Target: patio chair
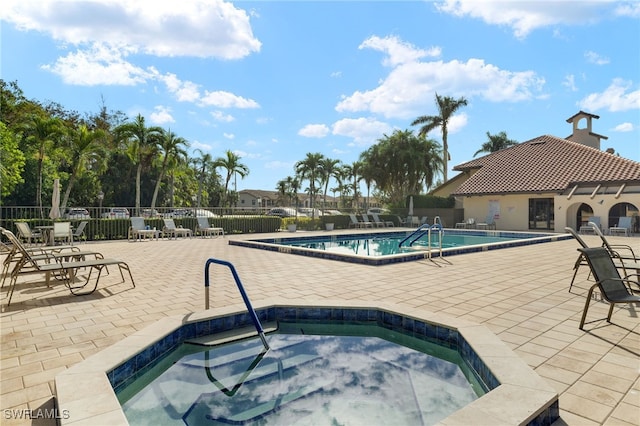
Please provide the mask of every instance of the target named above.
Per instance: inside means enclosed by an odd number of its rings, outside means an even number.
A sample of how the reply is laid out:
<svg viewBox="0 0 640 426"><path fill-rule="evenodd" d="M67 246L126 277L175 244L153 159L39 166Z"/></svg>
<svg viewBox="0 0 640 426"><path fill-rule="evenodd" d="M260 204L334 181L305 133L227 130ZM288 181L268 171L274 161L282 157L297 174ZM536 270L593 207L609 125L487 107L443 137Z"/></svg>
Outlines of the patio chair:
<svg viewBox="0 0 640 426"><path fill-rule="evenodd" d="M373 227L373 223L371 222L367 222L359 221L356 216L355 214L349 214L350 220L351 218L351 222L349 225L350 228L360 228Z"/></svg>
<svg viewBox="0 0 640 426"><path fill-rule="evenodd" d="M628 216L623 216L625 217L620 217L617 225L609 228L609 235L619 234L617 233L623 234L626 236L632 236L632 217Z"/></svg>
<svg viewBox="0 0 640 426"><path fill-rule="evenodd" d="M224 229L221 227L212 227L208 221L207 217L198 216L197 219L197 225L196 232L200 234L204 239L204 237L217 236L222 235L224 238Z"/></svg>
<svg viewBox="0 0 640 426"><path fill-rule="evenodd" d="M74 240L79 241L84 235L84 230L86 226L89 223L86 221L82 221L78 226L72 233L72 238L71 243L72 245ZM85 239L86 241L86 236Z"/></svg>
<svg viewBox="0 0 640 426"><path fill-rule="evenodd" d="M67 244L72 244L72 239L71 222L54 222L53 227L53 231L52 238L54 246L57 241L61 241Z"/></svg>
<svg viewBox="0 0 640 426"><path fill-rule="evenodd" d="M580 227L579 229L579 233L583 234L588 233L595 233L594 228L594 224L599 229L601 229L601 224L600 217L594 216L588 218L587 224Z"/></svg>
<svg viewBox="0 0 640 426"><path fill-rule="evenodd" d="M375 223L381 223L386 227L394 227L395 225L393 221L389 221L383 220L380 219L377 213L372 213L372 217L373 217Z"/></svg>
<svg viewBox="0 0 640 426"><path fill-rule="evenodd" d="M598 226L595 226L595 224L591 224L593 230L596 235L598 235L602 242L602 246L606 248L612 258L619 259L622 263L631 262L635 263L640 262L640 258L634 251L630 245L614 245L610 244Z"/></svg>
<svg viewBox="0 0 640 426"><path fill-rule="evenodd" d="M377 227L384 227L386 226L384 222L380 221L375 221L377 220L372 221L370 220L367 214L362 214L362 219L363 219L362 223L371 223L373 228L374 224L376 228Z"/></svg>
<svg viewBox="0 0 640 426"><path fill-rule="evenodd" d="M496 228L495 218L493 214L489 214L486 218L484 222L478 222L476 226L477 226L478 229L491 229L495 230Z"/></svg>
<svg viewBox="0 0 640 426"><path fill-rule="evenodd" d="M190 239L192 236L192 230L188 228L176 227L173 219L169 219L165 218L164 221L164 226L163 231L164 235L168 238L177 238L180 236L188 236Z"/></svg>
<svg viewBox="0 0 640 426"><path fill-rule="evenodd" d="M18 231L18 235L21 241L26 242L28 245L37 244L38 242L43 243L43 237L42 233L36 230L32 230L27 222L15 222Z"/></svg>
<svg viewBox="0 0 640 426"><path fill-rule="evenodd" d="M610 304L607 319L609 323L613 310L615 304L624 303L640 303L640 296L634 294L634 291L640 292L640 284L637 279L629 279L633 276L638 277L638 274L621 277L612 259L606 249L602 247L596 247L592 248L582 248L578 249L584 256L589 265L596 282L589 290L579 327L582 331L584 325L587 313L594 289L598 288L601 293L602 299ZM633 290L635 285L637 290Z"/></svg>
<svg viewBox="0 0 640 426"><path fill-rule="evenodd" d="M15 265L10 274L10 288L7 306L10 305L17 281L19 276L29 274L44 274L47 288L50 284L50 278L53 273L57 279L62 280L73 295L85 295L94 292L97 287L103 270L110 265L118 265L123 283L125 279L122 270L128 270L133 286L135 286L131 272L126 262L116 259L105 259L99 252L92 252L72 251L67 253L50 251L34 254L27 250L15 236L9 230L2 230L3 234L8 237L14 246L18 255ZM80 285L74 285L78 269L90 268L90 272L86 277L84 283ZM89 284L93 269L99 270L93 288L87 291L82 290ZM94 254L94 259L85 258L90 254Z"/></svg>
<svg viewBox="0 0 640 426"><path fill-rule="evenodd" d="M155 229L150 229L146 226L144 222L144 218L140 217L130 217L131 225L128 232L128 241L146 240L148 236L149 237L158 239L159 232Z"/></svg>

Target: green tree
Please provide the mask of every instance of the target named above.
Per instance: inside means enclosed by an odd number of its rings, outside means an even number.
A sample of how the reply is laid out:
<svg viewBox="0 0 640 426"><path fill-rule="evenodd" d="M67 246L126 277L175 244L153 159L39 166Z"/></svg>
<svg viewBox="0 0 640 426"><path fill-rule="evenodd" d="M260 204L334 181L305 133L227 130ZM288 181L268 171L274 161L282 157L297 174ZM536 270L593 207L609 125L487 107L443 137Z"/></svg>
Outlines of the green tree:
<svg viewBox="0 0 640 426"><path fill-rule="evenodd" d="M318 179L322 175L321 167L321 163L324 157L321 153L307 153L305 159L296 163L294 167L297 175L301 181L308 180L309 182L309 186L310 206L312 209L312 215L315 216L314 203L316 197L317 191L316 187Z"/></svg>
<svg viewBox="0 0 640 426"><path fill-rule="evenodd" d="M323 157L320 162L319 168L321 173L320 178L320 182L323 187L324 185L323 198L323 209L326 209L326 201L328 190L329 183L332 178L338 179L339 174L339 170L340 160Z"/></svg>
<svg viewBox="0 0 640 426"><path fill-rule="evenodd" d="M195 175L197 179L198 183L198 188L196 201L196 205L199 209L201 206L204 182L211 170L215 169L216 165L210 153L206 153L199 149L196 149L195 152L201 155L197 158L192 159L192 163L194 164L195 168Z"/></svg>
<svg viewBox="0 0 640 426"><path fill-rule="evenodd" d="M481 149L475 152L473 156L475 156L481 153L492 153L518 144L518 142L514 140L508 138L506 132L502 131L497 134L492 135L487 131L486 133L488 141L482 144Z"/></svg>
<svg viewBox="0 0 640 426"><path fill-rule="evenodd" d="M249 168L240 162L241 158L230 150L226 150L225 157L220 157L215 160L215 166L226 170L226 174L224 182L224 204L231 207L231 200L229 196L229 191L228 189L231 178L235 175L240 175L241 179L249 174Z"/></svg>
<svg viewBox="0 0 640 426"><path fill-rule="evenodd" d="M22 151L19 150L19 142L17 136L7 128L5 124L0 121L0 196L6 196L10 194L18 184L23 182L22 173L25 163L25 157Z"/></svg>
<svg viewBox="0 0 640 426"><path fill-rule="evenodd" d="M448 161L450 157L448 146L448 125L449 121L456 111L462 107L467 105L467 100L463 97L456 99L446 96L441 98L436 92L436 101L438 109L438 115L432 116L420 116L413 121L410 125L422 125L419 131L419 135L425 137L431 131L439 127L441 129L443 150L442 154L443 172L443 176L445 183L448 179Z"/></svg>
<svg viewBox="0 0 640 426"><path fill-rule="evenodd" d="M162 181L167 170L176 166L175 159L181 156L186 156L187 154L183 147L188 147L189 145L187 141L181 137L177 137L170 129L166 131L163 130L159 143L159 147L162 153L160 171L156 183L150 207L154 209L156 205L157 198Z"/></svg>
<svg viewBox="0 0 640 426"><path fill-rule="evenodd" d="M163 129L155 126L149 127L146 126L144 117L138 114L134 121L125 123L115 128L116 142L125 144L127 155L136 167L135 200L136 215L140 215L141 197L141 180L143 168L149 166L158 153L158 144L161 140Z"/></svg>
<svg viewBox="0 0 640 426"><path fill-rule="evenodd" d="M78 178L82 176L88 168L95 168L101 170L106 168L106 156L104 144L106 141L106 134L102 129L90 130L83 124L76 129L70 130L66 139L64 149L71 158L71 172L61 205L61 212L65 209L71 192Z"/></svg>
<svg viewBox="0 0 640 426"><path fill-rule="evenodd" d="M47 152L51 149L55 148L64 134L64 129L62 121L58 118L54 118L42 115L32 115L24 127L24 133L27 141L37 147L35 155L37 163L37 176L35 202L41 211L42 216L43 169L43 165L47 157Z"/></svg>

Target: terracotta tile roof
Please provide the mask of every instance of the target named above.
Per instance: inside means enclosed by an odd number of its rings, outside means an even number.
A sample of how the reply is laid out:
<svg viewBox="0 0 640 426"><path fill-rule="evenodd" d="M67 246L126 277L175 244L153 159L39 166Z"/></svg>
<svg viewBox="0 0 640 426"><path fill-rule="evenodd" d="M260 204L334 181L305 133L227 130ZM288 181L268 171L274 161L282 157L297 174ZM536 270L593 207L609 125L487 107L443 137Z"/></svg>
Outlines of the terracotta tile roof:
<svg viewBox="0 0 640 426"><path fill-rule="evenodd" d="M578 183L640 183L640 163L554 136L545 135L514 146L456 166L454 170L465 172L471 172L471 176L454 191L452 195L466 195L549 192L561 191Z"/></svg>

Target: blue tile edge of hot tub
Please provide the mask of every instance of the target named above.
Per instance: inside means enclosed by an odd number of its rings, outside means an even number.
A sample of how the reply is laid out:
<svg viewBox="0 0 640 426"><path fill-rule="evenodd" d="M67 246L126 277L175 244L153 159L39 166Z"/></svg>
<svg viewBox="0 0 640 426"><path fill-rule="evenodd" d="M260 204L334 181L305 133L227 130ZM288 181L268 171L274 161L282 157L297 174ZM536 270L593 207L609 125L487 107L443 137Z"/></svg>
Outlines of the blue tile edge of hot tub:
<svg viewBox="0 0 640 426"><path fill-rule="evenodd" d="M255 310L261 322L312 320L323 321L362 321L373 322L382 327L401 330L414 336L434 341L441 345L458 351L463 359L476 373L488 390L496 389L500 384L498 380L460 333L454 329L379 309L348 308L336 307L329 308L289 307L276 306ZM160 360L186 340L254 325L247 311L246 312L185 324L162 338L113 369L107 372L107 377L114 391L124 387L155 363ZM559 407L557 399L553 404L541 411L528 425L549 425L559 418Z"/></svg>

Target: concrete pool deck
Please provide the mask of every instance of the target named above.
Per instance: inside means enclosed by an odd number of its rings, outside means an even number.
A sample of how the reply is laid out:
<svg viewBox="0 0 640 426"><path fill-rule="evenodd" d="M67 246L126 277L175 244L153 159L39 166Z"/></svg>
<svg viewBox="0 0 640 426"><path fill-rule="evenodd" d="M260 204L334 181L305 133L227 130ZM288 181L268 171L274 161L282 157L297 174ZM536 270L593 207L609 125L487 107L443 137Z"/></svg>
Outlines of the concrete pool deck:
<svg viewBox="0 0 640 426"><path fill-rule="evenodd" d="M587 280L588 267L581 268L571 293L568 289L577 255L577 241L570 240L454 256L434 261L424 260L381 266L367 266L227 245L229 239L256 238L255 234L212 239L188 238L161 241L88 243L81 246L129 262L136 284L134 289L128 280L121 284L118 272L102 278L99 290L92 295L75 297L60 283L47 288L42 277L35 275L20 278L10 308L6 308L6 289L2 292L0 390L2 425L24 424L53 425L56 421L48 418L53 408L54 377L64 370L164 317L204 310L203 268L206 260L213 256L234 264L253 302L282 298L285 302L333 300L344 304L382 300L413 309L423 309L483 324L495 333L560 394L560 419L556 425L638 424L640 409L640 306L616 305L610 325L605 321L608 304L592 301L584 332L578 329L586 293L592 282ZM242 302L231 276L225 271L218 276L212 275L211 305L215 307L238 305ZM611 244L628 244L640 253L640 237L609 237ZM589 245L599 245L599 237L583 236ZM53 413L72 417L74 413Z"/></svg>

